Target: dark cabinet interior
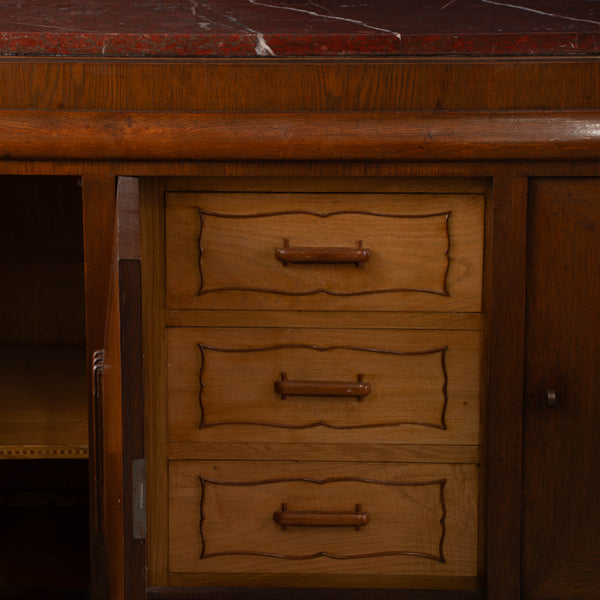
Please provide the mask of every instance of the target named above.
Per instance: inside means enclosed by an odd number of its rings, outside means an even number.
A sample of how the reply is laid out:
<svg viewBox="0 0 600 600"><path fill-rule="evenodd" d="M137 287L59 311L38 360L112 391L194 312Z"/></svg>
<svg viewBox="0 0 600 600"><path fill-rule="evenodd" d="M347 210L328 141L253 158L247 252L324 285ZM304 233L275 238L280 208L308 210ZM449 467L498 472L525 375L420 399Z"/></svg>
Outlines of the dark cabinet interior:
<svg viewBox="0 0 600 600"><path fill-rule="evenodd" d="M0 598L85 598L89 585L88 463L87 387L85 351L85 324L81 190L76 177L20 177L0 176L0 199L2 214L0 242L0 528L2 535L0 554Z"/></svg>
<svg viewBox="0 0 600 600"><path fill-rule="evenodd" d="M39 598L51 600L82 600L86 598L89 585L89 548L87 460L37 460L0 460L0 526L3 542L0 549L0 599L31 600Z"/></svg>

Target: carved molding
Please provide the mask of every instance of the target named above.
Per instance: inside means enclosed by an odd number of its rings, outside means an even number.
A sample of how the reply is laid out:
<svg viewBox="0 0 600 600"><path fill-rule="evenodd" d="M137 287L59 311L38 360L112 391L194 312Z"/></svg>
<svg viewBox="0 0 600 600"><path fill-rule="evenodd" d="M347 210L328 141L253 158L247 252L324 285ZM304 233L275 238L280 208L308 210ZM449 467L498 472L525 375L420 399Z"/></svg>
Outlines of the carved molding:
<svg viewBox="0 0 600 600"><path fill-rule="evenodd" d="M0 115L0 154L7 159L98 160L142 160L165 161L200 160L221 161L325 161L389 161L404 160L447 161L583 159L596 160L600 149L600 111L542 111L538 110L508 111L365 112L309 112L285 113L83 111L75 110L1 110Z"/></svg>
<svg viewBox="0 0 600 600"><path fill-rule="evenodd" d="M199 376L199 401L201 415L199 429L221 426L240 426L245 425L280 428L285 429L309 429L319 427L341 430L356 430L383 427L408 426L408 425L445 430L446 426L446 414L448 402L448 373L446 365L446 357L447 347L435 348L431 350L403 352L374 348L347 346L334 346L324 347L315 345L299 344L284 344L253 348L232 349L198 344L201 355L201 364ZM370 423L358 425L338 425L325 421L320 421L295 425L282 424L269 422L236 421L232 420L212 423L206 423L206 409L203 397L204 389L204 374L207 351L226 353L247 353L271 351L281 349L307 349L322 352L326 352L334 350L345 350L399 356L418 356L440 354L440 366L443 376L442 399L439 422L413 421L390 421L378 423Z"/></svg>
<svg viewBox="0 0 600 600"><path fill-rule="evenodd" d="M374 295L372 294L414 292L449 297L447 281L449 265L450 243L449 222L451 211L426 214L398 214L363 211L346 211L322 212L298 210L248 214L236 214L212 212L202 209L198 209L200 220L200 232L198 238L198 264L200 280L200 284L197 296L218 292L244 292L302 297L320 294L344 297ZM305 215L323 218L342 215L359 215L395 219L417 220L444 217L445 221L445 229L446 245L443 252L445 263L445 270L438 289L429 289L410 287L387 288L349 292L339 292L324 288L318 288L301 291L292 291L272 288L246 287L237 286L206 288L206 280L203 268L203 249L202 238L205 228L205 216L227 219L251 219L275 217L290 215Z"/></svg>
<svg viewBox="0 0 600 600"><path fill-rule="evenodd" d="M320 479L306 478L290 478L270 479L251 481L229 481L205 478L200 476L201 493L200 508L200 536L202 548L200 559L208 559L221 556L250 555L279 559L298 560L308 560L323 557L340 560L373 558L387 556L408 556L427 559L439 562L445 563L444 550L444 543L446 535L446 516L447 512L445 494L446 479L414 482L387 481L363 478L357 478L345 477ZM293 555L256 551L235 550L210 553L206 552L206 539L204 529L206 519L205 508L205 497L208 485L235 486L258 486L282 483L295 483L297 482L321 485L339 482L352 482L386 486L420 487L425 486L439 486L440 536L437 554L398 549L398 550L359 554L334 554L324 550L305 555ZM363 506L365 510L369 507Z"/></svg>

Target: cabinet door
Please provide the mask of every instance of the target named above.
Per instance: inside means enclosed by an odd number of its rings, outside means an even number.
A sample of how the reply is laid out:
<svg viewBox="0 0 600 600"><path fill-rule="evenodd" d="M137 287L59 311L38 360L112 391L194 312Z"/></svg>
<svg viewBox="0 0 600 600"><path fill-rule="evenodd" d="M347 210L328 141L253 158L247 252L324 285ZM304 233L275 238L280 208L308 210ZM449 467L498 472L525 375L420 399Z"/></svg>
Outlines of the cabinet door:
<svg viewBox="0 0 600 600"><path fill-rule="evenodd" d="M600 597L600 434L600 197L600 179L547 179L532 182L529 207L527 305L524 423L523 538L523 599L589 600Z"/></svg>
<svg viewBox="0 0 600 600"><path fill-rule="evenodd" d="M107 600L137 600L145 597L145 526L143 510L139 510L145 504L143 484L138 484L143 478L143 420L141 314L141 268L139 234L138 187L135 179L123 178L118 181L113 260L108 302L103 354L96 354L97 360L103 360L102 381L95 394L96 414L100 413L102 430L101 443L96 453L96 471L99 475L98 517L101 521L106 554L106 571L103 595Z"/></svg>

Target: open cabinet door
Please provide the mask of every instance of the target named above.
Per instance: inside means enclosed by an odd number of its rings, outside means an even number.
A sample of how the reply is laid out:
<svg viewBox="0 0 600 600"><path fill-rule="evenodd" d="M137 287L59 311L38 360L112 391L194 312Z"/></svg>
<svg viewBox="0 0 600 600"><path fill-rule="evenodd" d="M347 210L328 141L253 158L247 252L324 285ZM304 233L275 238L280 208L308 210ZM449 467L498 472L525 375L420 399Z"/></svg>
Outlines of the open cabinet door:
<svg viewBox="0 0 600 600"><path fill-rule="evenodd" d="M101 536L104 556L101 581L96 580L94 587L95 600L138 600L145 597L145 492L142 372L141 270L140 249L138 180L133 178L119 178L118 183L112 258L103 348L95 352L93 364L94 378L93 438L95 447L93 468L95 472L94 490L96 523L91 525Z"/></svg>

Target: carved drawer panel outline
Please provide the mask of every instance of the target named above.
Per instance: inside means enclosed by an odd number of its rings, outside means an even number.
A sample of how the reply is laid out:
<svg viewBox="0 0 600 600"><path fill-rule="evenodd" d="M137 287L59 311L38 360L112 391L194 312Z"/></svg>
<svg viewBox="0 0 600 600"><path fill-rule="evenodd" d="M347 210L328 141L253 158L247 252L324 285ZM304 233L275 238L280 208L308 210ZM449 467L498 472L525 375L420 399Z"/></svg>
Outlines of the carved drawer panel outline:
<svg viewBox="0 0 600 600"><path fill-rule="evenodd" d="M321 294L337 296L355 296L367 294L399 292L417 292L447 296L448 253L450 249L448 224L450 212L420 215L381 214L370 212L346 211L331 213L296 211L248 214L239 215L200 210L200 234L198 240L200 281L199 296L213 292L237 291L298 296ZM355 263L331 256L327 259L316 257L317 250L351 250L356 247L369 252L368 259ZM315 257L289 264L277 255L289 246L302 247L307 255L311 248ZM230 267L231 246L238 238L243 240L238 246L244 249L235 269Z"/></svg>
<svg viewBox="0 0 600 600"><path fill-rule="evenodd" d="M226 193L167 193L166 224L167 278L167 305L171 308L227 309L254 308L261 310L313 309L326 308L344 310L362 307L391 310L481 310L483 227L483 196L476 194L390 194Z"/></svg>
<svg viewBox="0 0 600 600"><path fill-rule="evenodd" d="M175 573L243 572L257 570L265 572L347 573L358 572L415 572L475 574L476 570L477 520L477 468L472 465L428 465L368 463L234 462L175 461L170 464L170 540L169 544L170 570Z"/></svg>
<svg viewBox="0 0 600 600"><path fill-rule="evenodd" d="M323 557L334 559L357 559L399 555L412 556L443 562L446 510L444 494L445 480L409 482L348 478L313 479L307 478L237 481L224 481L199 478L202 490L200 515L201 559L227 555L258 555L277 559L308 560ZM369 522L361 529L351 526L322 526L280 527L272 516L284 504L288 511L311 511L350 512L358 503L368 516ZM267 531L264 542L257 539L257 529L266 525ZM211 507L217 507L220 514L227 513L227 518L212 518ZM235 528L235 535L231 535L231 528ZM242 523L248 527L244 532Z"/></svg>
<svg viewBox="0 0 600 600"><path fill-rule="evenodd" d="M175 328L168 331L168 354L169 439L173 442L275 441L284 442L338 442L349 441L372 442L374 434L383 443L454 443L476 445L478 441L480 334L476 332L349 330L307 330L237 329L233 338L228 328Z"/></svg>
<svg viewBox="0 0 600 600"><path fill-rule="evenodd" d="M231 425L249 425L303 429L318 427L337 429L356 429L387 426L412 425L445 429L448 375L445 364L446 347L418 352L398 352L374 348L295 345L285 345L244 349L221 348L198 345L201 354L200 385L201 428ZM307 383L331 382L334 377L339 383L359 378L371 389L363 397L329 395L327 391L313 396L301 392L291 397L285 397L275 389L281 373L282 377ZM226 373L247 373L245 389L226 376ZM219 386L218 391L212 391L210 381Z"/></svg>

